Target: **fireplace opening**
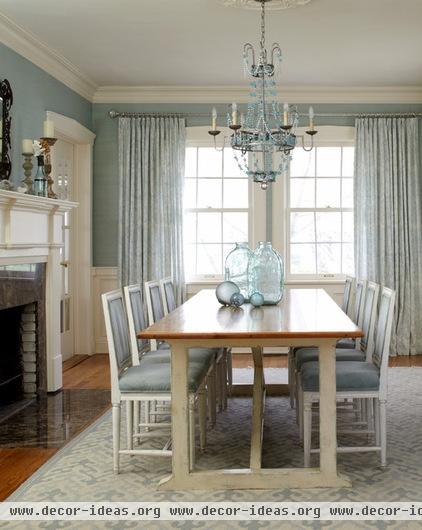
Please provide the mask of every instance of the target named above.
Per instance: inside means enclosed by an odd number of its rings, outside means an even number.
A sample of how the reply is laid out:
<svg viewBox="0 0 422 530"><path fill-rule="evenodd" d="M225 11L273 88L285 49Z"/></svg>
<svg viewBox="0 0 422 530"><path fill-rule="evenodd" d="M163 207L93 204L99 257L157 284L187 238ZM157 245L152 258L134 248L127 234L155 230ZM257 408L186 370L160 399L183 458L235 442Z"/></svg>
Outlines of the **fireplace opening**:
<svg viewBox="0 0 422 530"><path fill-rule="evenodd" d="M24 306L19 306L0 311L0 335L2 343L0 357L0 404L8 404L23 398L23 362L21 354L21 323Z"/></svg>

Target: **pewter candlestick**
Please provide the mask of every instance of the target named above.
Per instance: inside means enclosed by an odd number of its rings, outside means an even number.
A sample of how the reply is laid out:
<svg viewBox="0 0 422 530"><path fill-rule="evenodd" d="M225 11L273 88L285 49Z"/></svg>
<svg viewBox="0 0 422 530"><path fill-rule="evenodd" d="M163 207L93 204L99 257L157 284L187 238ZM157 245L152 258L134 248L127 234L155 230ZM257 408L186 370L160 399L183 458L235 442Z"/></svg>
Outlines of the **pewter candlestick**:
<svg viewBox="0 0 422 530"><path fill-rule="evenodd" d="M40 142L44 151L44 164L43 171L47 181L47 194L48 198L58 199L57 194L53 191L52 187L55 182L51 176L52 167L51 162L51 157L50 148L56 143L57 139L53 138L41 137Z"/></svg>

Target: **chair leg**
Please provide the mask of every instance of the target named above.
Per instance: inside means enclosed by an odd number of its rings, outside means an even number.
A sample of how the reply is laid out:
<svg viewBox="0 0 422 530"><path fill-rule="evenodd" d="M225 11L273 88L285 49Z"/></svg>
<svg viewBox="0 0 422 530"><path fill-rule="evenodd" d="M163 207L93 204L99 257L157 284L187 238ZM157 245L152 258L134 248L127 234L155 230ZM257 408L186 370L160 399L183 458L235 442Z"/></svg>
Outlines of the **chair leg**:
<svg viewBox="0 0 422 530"><path fill-rule="evenodd" d="M189 440L190 470L192 471L195 466L195 399L193 395L189 395Z"/></svg>
<svg viewBox="0 0 422 530"><path fill-rule="evenodd" d="M375 442L376 446L380 446L381 445L380 436L380 406L378 398L374 398L374 410Z"/></svg>
<svg viewBox="0 0 422 530"><path fill-rule="evenodd" d="M224 351L221 361L222 367L222 383L221 387L222 397L222 406L223 410L227 410L227 361L226 352Z"/></svg>
<svg viewBox="0 0 422 530"><path fill-rule="evenodd" d="M217 404L218 412L221 412L223 409L223 401L222 396L223 392L222 388L223 384L222 360L220 358L219 363L218 361L216 365L217 371L217 378L216 376L217 382Z"/></svg>
<svg viewBox="0 0 422 530"><path fill-rule="evenodd" d="M140 403L139 401L135 401L133 405L133 419L134 425L133 429L134 431L134 435L139 434L140 430L139 423L140 425Z"/></svg>
<svg viewBox="0 0 422 530"><path fill-rule="evenodd" d="M300 399L301 390L300 383L300 372L295 369L294 370L294 374L293 376L295 381L294 384L294 393L295 391L294 397L295 403L296 417L296 421L297 425L300 425L300 409L299 411Z"/></svg>
<svg viewBox="0 0 422 530"><path fill-rule="evenodd" d="M206 417L207 413L206 406L206 396L205 385L202 385L198 393L199 409L199 419L200 441L200 447L201 451L204 451L206 446Z"/></svg>
<svg viewBox="0 0 422 530"><path fill-rule="evenodd" d="M208 394L208 412L211 429L215 426L216 420L216 371L217 369L215 363L214 366L207 378Z"/></svg>
<svg viewBox="0 0 422 530"><path fill-rule="evenodd" d="M150 408L150 402L148 399L144 404L144 413L145 423L147 424L151 423ZM149 427L144 428L147 432L149 431Z"/></svg>
<svg viewBox="0 0 422 530"><path fill-rule="evenodd" d="M226 349L227 372L228 390L228 394L231 395L231 391L233 382L233 378L232 359L232 352L230 348Z"/></svg>
<svg viewBox="0 0 422 530"><path fill-rule="evenodd" d="M289 347L288 360L288 384L290 401L290 405L293 410L295 407L295 383L294 358L293 349Z"/></svg>
<svg viewBox="0 0 422 530"><path fill-rule="evenodd" d="M311 449L312 423L312 400L307 399L306 395L302 393L303 405L303 433L304 455L304 467L310 467Z"/></svg>
<svg viewBox="0 0 422 530"><path fill-rule="evenodd" d="M303 435L304 437L303 428L303 420L304 422L303 413L303 405L304 395L301 386L300 381L299 381L297 389L297 399L296 404L297 402L296 412L299 428L300 440L303 441Z"/></svg>
<svg viewBox="0 0 422 530"><path fill-rule="evenodd" d="M387 460L386 453L387 447L386 416L386 404L387 404L386 400L380 400L380 430L381 452L381 466L384 467L387 465Z"/></svg>
<svg viewBox="0 0 422 530"><path fill-rule="evenodd" d="M120 430L121 408L121 403L113 403L112 412L112 417L113 439L113 470L115 474L119 474L119 462L120 440Z"/></svg>
<svg viewBox="0 0 422 530"><path fill-rule="evenodd" d="M132 448L133 450L133 401L126 401L126 416L127 438L127 449L131 450Z"/></svg>

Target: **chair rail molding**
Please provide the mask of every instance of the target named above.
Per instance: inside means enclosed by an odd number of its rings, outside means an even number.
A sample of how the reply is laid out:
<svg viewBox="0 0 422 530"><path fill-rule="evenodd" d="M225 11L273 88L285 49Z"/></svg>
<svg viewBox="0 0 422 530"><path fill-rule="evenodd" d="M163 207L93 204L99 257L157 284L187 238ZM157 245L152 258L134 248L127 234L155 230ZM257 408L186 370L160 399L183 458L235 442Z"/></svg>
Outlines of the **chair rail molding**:
<svg viewBox="0 0 422 530"><path fill-rule="evenodd" d="M63 56L43 42L36 36L23 28L0 12L0 41L17 53L21 55L86 99L92 101L95 92L98 85L76 66Z"/></svg>
<svg viewBox="0 0 422 530"><path fill-rule="evenodd" d="M92 250L92 175L93 149L95 134L75 120L48 110L45 116L54 123L55 137L72 143L74 147L74 182L73 191L74 199L80 204L74 222L74 246L73 250L74 258L74 305L74 329L75 335L74 354L92 354L94 350L94 336L91 306L92 300L91 296L92 290L91 280ZM54 163L54 149L53 151L53 165Z"/></svg>

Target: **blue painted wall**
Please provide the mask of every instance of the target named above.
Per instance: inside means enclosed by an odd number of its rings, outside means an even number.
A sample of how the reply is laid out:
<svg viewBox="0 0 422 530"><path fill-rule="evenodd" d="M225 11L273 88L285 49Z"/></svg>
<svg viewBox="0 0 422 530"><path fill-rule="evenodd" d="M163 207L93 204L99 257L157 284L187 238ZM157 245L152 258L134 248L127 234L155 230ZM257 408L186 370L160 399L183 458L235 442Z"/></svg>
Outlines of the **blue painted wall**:
<svg viewBox="0 0 422 530"><path fill-rule="evenodd" d="M8 79L12 88L14 101L11 112L12 118L12 181L16 184L22 180L23 176L21 149L21 140L27 138L36 139L43 135L43 123L47 110L56 112L73 118L88 128L92 130L92 103L85 99L26 59L0 43L0 79Z"/></svg>
<svg viewBox="0 0 422 530"><path fill-rule="evenodd" d="M94 156L94 163L93 246L93 258L95 266L117 266L118 210L118 157L117 146L118 120L109 118L108 113L111 109L119 111L136 112L172 112L209 114L212 104L208 105L164 104L158 105L148 104L93 104L93 126L96 137ZM422 105L378 105L374 104L356 105L341 105L313 104L315 111L320 113L331 112L335 113L396 112L422 112ZM317 123L321 125L354 125L354 118L318 118ZM207 118L188 118L187 126L205 125L211 121ZM224 117L227 109L227 105L216 105L221 119L220 125L224 125ZM267 232L271 233L271 215L267 215ZM306 112L309 105L299 105L299 112ZM268 195L269 207L271 204L271 191Z"/></svg>

